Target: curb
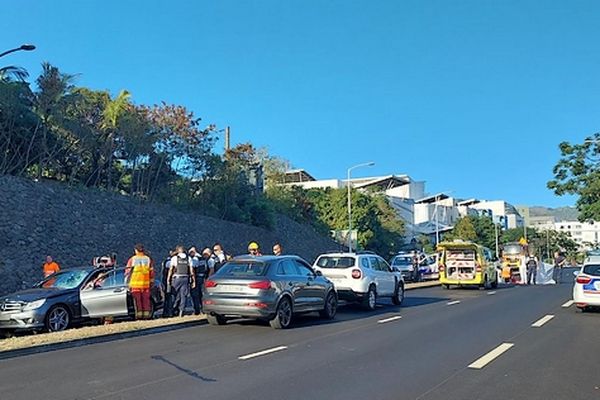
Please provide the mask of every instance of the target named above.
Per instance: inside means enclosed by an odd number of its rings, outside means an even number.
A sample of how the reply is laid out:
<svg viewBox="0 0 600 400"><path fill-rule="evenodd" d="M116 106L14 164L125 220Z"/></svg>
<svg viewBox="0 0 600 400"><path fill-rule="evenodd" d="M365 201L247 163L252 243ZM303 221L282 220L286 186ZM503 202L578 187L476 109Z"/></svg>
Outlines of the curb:
<svg viewBox="0 0 600 400"><path fill-rule="evenodd" d="M160 333L176 330L194 326L203 325L207 324L206 319L188 321L155 327L143 328L136 330L120 332L69 340L68 341L45 344L11 350L0 351L0 360L2 360L24 356L83 346L93 344L103 343L107 342Z"/></svg>

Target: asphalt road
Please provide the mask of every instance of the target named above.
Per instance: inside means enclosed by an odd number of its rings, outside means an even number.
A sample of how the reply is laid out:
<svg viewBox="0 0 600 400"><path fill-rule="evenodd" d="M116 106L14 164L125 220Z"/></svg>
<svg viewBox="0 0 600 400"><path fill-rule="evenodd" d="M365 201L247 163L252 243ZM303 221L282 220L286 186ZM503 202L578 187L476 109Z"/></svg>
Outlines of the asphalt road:
<svg viewBox="0 0 600 400"><path fill-rule="evenodd" d="M600 313L578 313L571 307L562 307L571 297L571 283L556 286L502 287L492 292L473 289L443 289L439 287L408 292L405 304L400 308L387 304L370 313L350 306L342 307L335 321L323 322L316 316L299 317L294 328L286 331L274 331L267 324L241 322L222 327L200 326L152 335L50 352L0 361L0 396L1 400L38 399L283 399L545 399L600 399ZM481 358L499 346L506 351L495 358ZM480 369L468 368L479 360ZM255 355L262 350L272 351L262 355Z"/></svg>

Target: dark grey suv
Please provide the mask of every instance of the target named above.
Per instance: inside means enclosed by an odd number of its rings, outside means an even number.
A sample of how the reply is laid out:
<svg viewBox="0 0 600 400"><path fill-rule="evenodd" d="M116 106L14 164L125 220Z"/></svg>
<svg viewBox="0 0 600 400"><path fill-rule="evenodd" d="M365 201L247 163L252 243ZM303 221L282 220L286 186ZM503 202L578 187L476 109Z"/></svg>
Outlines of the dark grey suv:
<svg viewBox="0 0 600 400"><path fill-rule="evenodd" d="M259 257L246 256L236 258L220 268L218 272L206 281L203 290L203 308L211 325L224 325L228 318L255 318L269 321L271 326L277 329L287 328L291 325L293 314L318 311L323 318L334 319L337 309L337 297L333 284L319 273L314 271L306 261L296 256L263 256Z"/></svg>

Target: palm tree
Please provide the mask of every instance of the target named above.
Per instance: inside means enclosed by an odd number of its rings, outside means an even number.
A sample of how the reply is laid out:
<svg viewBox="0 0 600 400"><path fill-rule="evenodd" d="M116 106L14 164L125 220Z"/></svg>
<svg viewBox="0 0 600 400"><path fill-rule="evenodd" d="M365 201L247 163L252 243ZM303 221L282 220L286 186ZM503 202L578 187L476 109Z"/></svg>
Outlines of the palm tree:
<svg viewBox="0 0 600 400"><path fill-rule="evenodd" d="M24 68L16 66L6 66L0 68L0 81L5 82L15 79L19 81L24 81L28 78L29 74Z"/></svg>
<svg viewBox="0 0 600 400"><path fill-rule="evenodd" d="M131 95L127 90L122 90L115 98L110 100L103 113L103 122L102 127L108 132L108 157L107 180L107 190L111 190L112 184L112 167L115 149L114 148L115 143L114 142L118 121L120 117L131 105L130 101Z"/></svg>

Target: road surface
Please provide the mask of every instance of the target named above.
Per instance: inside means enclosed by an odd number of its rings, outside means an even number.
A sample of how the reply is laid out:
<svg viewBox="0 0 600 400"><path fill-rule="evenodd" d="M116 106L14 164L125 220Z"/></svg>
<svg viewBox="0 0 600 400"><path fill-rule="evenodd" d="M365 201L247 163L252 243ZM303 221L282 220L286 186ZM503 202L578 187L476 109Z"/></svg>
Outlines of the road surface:
<svg viewBox="0 0 600 400"><path fill-rule="evenodd" d="M566 303L570 298L571 284L557 286L501 287L494 291L432 288L408 292L404 306L400 308L387 304L370 313L351 306L342 307L335 321L325 322L314 316L299 317L294 328L286 331L275 331L266 324L243 322L222 327L200 326L163 333L55 351L0 361L0 396L1 400L60 399L286 399L290 400L325 399L503 399L600 399L600 313L579 313Z"/></svg>

